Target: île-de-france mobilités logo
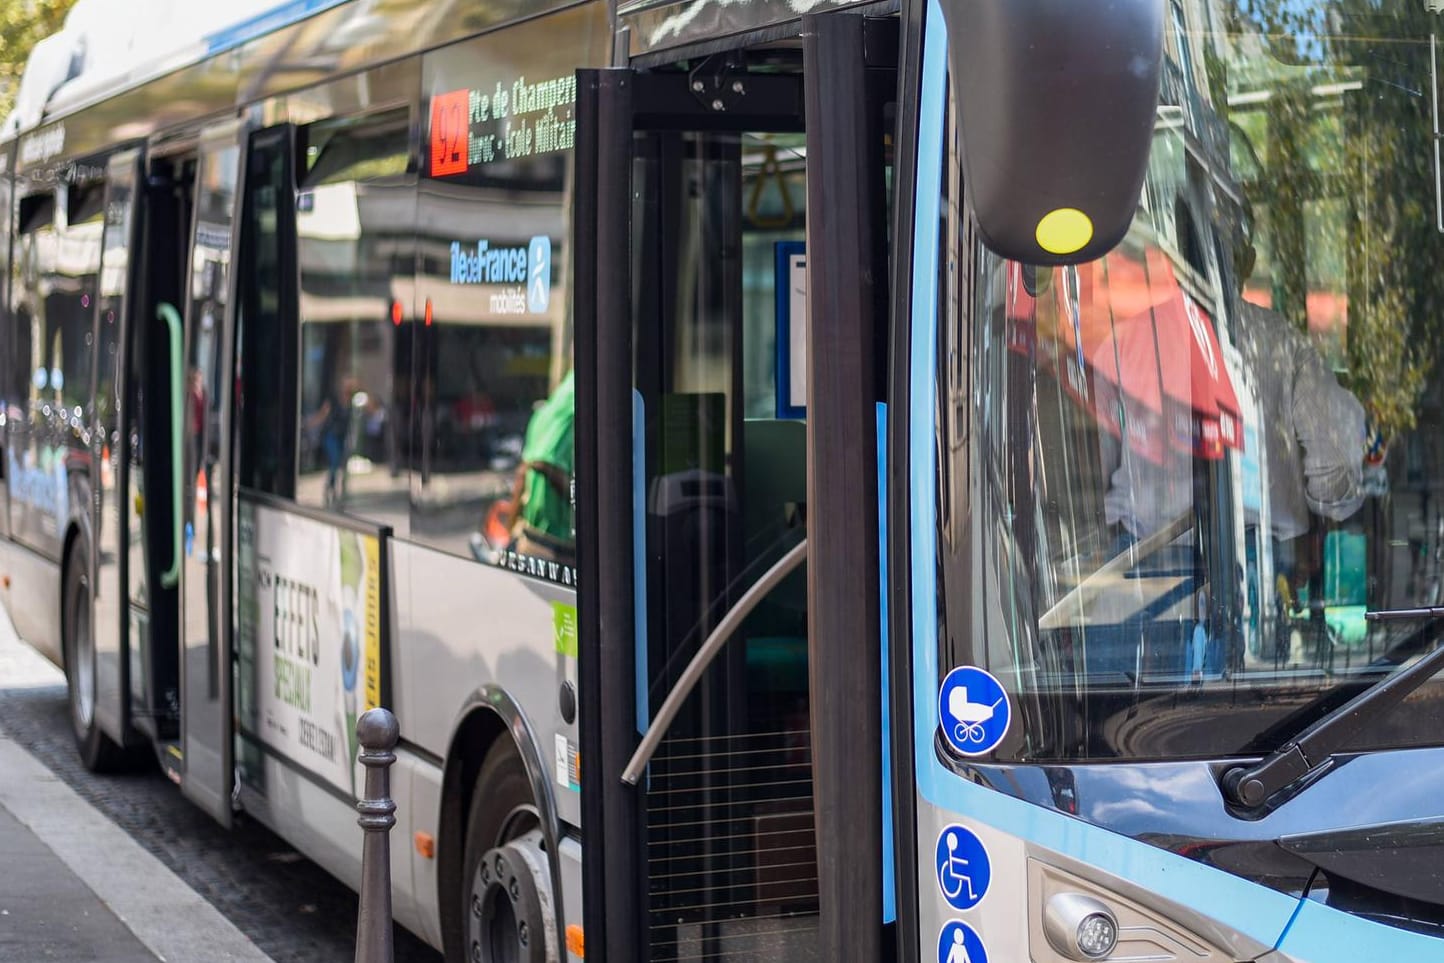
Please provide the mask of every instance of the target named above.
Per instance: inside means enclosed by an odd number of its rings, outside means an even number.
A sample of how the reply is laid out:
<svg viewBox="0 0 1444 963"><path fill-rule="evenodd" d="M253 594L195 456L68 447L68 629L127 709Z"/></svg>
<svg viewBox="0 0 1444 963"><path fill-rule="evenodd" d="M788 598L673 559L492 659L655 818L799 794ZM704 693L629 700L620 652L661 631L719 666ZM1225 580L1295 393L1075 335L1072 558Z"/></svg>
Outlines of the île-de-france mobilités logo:
<svg viewBox="0 0 1444 963"><path fill-rule="evenodd" d="M491 288L489 305L492 312L507 315L543 315L548 312L550 299L552 252L551 239L546 236L535 236L524 245L497 245L486 238L472 243L453 242L451 248L450 281L454 284L487 286Z"/></svg>
<svg viewBox="0 0 1444 963"><path fill-rule="evenodd" d="M528 311L533 314L544 314L548 311L550 294L550 276L552 256L550 238L545 236L536 236L531 239L528 246L528 288L527 301Z"/></svg>

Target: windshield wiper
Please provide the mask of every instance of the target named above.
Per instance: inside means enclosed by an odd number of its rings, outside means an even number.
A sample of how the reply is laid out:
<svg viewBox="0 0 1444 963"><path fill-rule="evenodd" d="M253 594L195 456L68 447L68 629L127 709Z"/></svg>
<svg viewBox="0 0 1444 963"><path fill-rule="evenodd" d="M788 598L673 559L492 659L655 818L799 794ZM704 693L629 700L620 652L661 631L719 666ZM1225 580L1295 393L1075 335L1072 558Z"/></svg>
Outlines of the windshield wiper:
<svg viewBox="0 0 1444 963"><path fill-rule="evenodd" d="M1251 809L1263 806L1278 792L1330 765L1334 756L1379 717L1397 705L1444 667L1444 645L1412 665L1372 685L1316 722L1254 765L1233 767L1224 773L1221 783L1226 795L1236 804ZM1444 607L1367 611L1366 620L1375 622L1444 619Z"/></svg>

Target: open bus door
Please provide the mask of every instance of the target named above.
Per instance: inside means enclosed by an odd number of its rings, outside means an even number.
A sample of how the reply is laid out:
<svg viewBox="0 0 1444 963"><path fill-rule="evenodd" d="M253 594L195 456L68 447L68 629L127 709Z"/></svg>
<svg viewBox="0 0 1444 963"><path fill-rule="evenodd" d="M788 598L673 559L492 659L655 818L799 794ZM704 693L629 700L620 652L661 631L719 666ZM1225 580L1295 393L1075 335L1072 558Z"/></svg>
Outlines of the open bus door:
<svg viewBox="0 0 1444 963"><path fill-rule="evenodd" d="M580 697L586 927L589 958L613 960L759 957L883 959L885 865L883 823L877 440L885 367L887 170L899 44L897 19L835 13L808 18L794 40L724 51L686 64L579 72L575 194L577 394L596 403L577 415L577 512L582 571L596 574L580 585Z"/></svg>
<svg viewBox="0 0 1444 963"><path fill-rule="evenodd" d="M91 463L98 468L92 474L92 540L94 581L92 628L95 652L95 714L122 742L130 730L130 644L126 627L129 615L124 570L130 538L124 495L130 436L127 427L134 418L127 405L130 329L132 323L127 286L137 235L137 201L144 152L131 149L112 156L107 163L101 269L93 342L97 360L92 367L94 405L90 447Z"/></svg>
<svg viewBox="0 0 1444 963"><path fill-rule="evenodd" d="M184 793L224 825L230 826L234 778L231 694L232 481L231 411L233 380L233 277L230 267L231 240L240 183L242 123L232 121L212 127L202 134L197 157L191 247L185 290L180 471L182 486L180 591L181 701L180 784Z"/></svg>

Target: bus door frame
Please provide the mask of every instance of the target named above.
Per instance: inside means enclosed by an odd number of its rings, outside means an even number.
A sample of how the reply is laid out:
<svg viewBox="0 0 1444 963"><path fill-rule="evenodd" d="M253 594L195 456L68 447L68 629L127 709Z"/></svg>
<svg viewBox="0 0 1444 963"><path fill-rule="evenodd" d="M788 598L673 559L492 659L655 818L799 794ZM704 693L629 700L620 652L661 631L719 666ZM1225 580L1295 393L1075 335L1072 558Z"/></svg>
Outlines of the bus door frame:
<svg viewBox="0 0 1444 963"><path fill-rule="evenodd" d="M91 532L92 622L96 660L96 718L106 733L123 745L129 738L132 714L129 645L130 601L128 581L130 539L129 508L124 502L130 466L130 349L136 304L137 262L147 160L143 146L136 145L111 154L106 164L102 250L94 311L92 349L95 353L88 395L91 400L91 464L101 466L108 446L112 467L108 492L103 468L97 468L92 477ZM109 232L114 229L109 218L116 184L124 179L129 191L125 245L126 263L115 333L116 346L114 391L121 400L114 415L117 444L109 445L99 411L100 363L103 290ZM113 599L114 619L103 621L95 617L105 598ZM105 519L107 497L112 501L114 518Z"/></svg>
<svg viewBox="0 0 1444 963"><path fill-rule="evenodd" d="M620 779L639 741L636 695L635 608L633 476L634 362L632 240L634 132L641 131L765 131L787 118L796 125L797 105L761 84L709 106L688 89L688 75L614 67L578 71L574 226L574 307L577 392L594 403L578 407L576 426L576 509L579 557L579 697L581 758L588 760L582 784L584 923L590 957L620 962L643 958L648 943L644 818L639 791ZM826 294L808 298L809 318L827 318L828 333L809 323L809 402L838 406L834 418L808 422L809 499L831 485L826 511L839 520L831 537L818 540L819 525L810 526L810 556L809 597L826 591L826 639L810 604L809 656L812 691L860 692L867 711L843 698L824 717L813 707L814 760L831 761L831 783L814 779L814 793L833 793L837 818L819 824L820 941L823 957L883 959L881 705L879 514L876 473L856 469L878 463L876 402L883 400L887 307L875 240L886 235L885 203L861 212L837 211L825 226L808 217L808 286ZM807 114L809 211L840 198L872 197L857 186L874 161L862 139L871 129L867 67L897 68L898 34L855 10L806 17L801 88ZM813 150L837 150L840 156L815 183ZM818 271L819 255L833 260L839 270ZM817 722L835 727L818 743Z"/></svg>
<svg viewBox="0 0 1444 963"><path fill-rule="evenodd" d="M191 533L183 536L178 628L181 708L180 785L183 793L225 827L230 827L234 808L234 764L232 607L234 594L235 496L232 434L235 349L234 338L239 272L235 256L243 202L250 127L244 119L234 118L203 128L195 148L196 178L184 281L184 364L190 365L199 320L193 317L197 284L195 254L200 227L208 157L234 150L228 230L224 309L214 323L215 390L219 396L215 424L204 427L217 433L218 445L206 444L202 457L215 451L216 460L207 480L207 530L203 534L198 513ZM189 614L197 603L204 611L204 636L192 654L193 628ZM183 421L183 447L189 449L193 442L188 406ZM194 585L196 555L203 556L205 584ZM199 509L194 491L187 499L194 513ZM195 487L195 479L183 476L183 486ZM189 389L183 383L183 403L188 403Z"/></svg>
<svg viewBox="0 0 1444 963"><path fill-rule="evenodd" d="M579 405L575 427L578 549L579 585L579 698L581 758L594 760L582 782L584 923L591 957L622 962L642 958L647 942L643 820L637 792L619 779L637 743L633 525L633 392L634 346L631 293L631 172L635 131L747 131L768 129L765 118L786 119L797 127L797 106L757 94L757 105L733 104L730 112L710 112L688 91L686 74L645 74L626 67L578 70L575 200L573 209L575 248L574 296L576 377L578 397L594 399L592 406Z"/></svg>

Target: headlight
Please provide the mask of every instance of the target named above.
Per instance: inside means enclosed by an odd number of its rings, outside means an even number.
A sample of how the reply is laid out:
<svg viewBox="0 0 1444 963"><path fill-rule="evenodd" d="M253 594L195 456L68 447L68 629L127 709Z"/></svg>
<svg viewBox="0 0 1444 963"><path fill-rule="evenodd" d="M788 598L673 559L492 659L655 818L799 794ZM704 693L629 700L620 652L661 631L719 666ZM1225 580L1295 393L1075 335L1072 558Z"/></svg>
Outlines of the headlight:
<svg viewBox="0 0 1444 963"><path fill-rule="evenodd" d="M1118 943L1118 924L1115 916L1100 900L1080 893L1066 892L1053 895L1046 904L1044 915L1044 930L1048 941L1057 952L1069 959L1085 963L1105 958L1112 953Z"/></svg>

